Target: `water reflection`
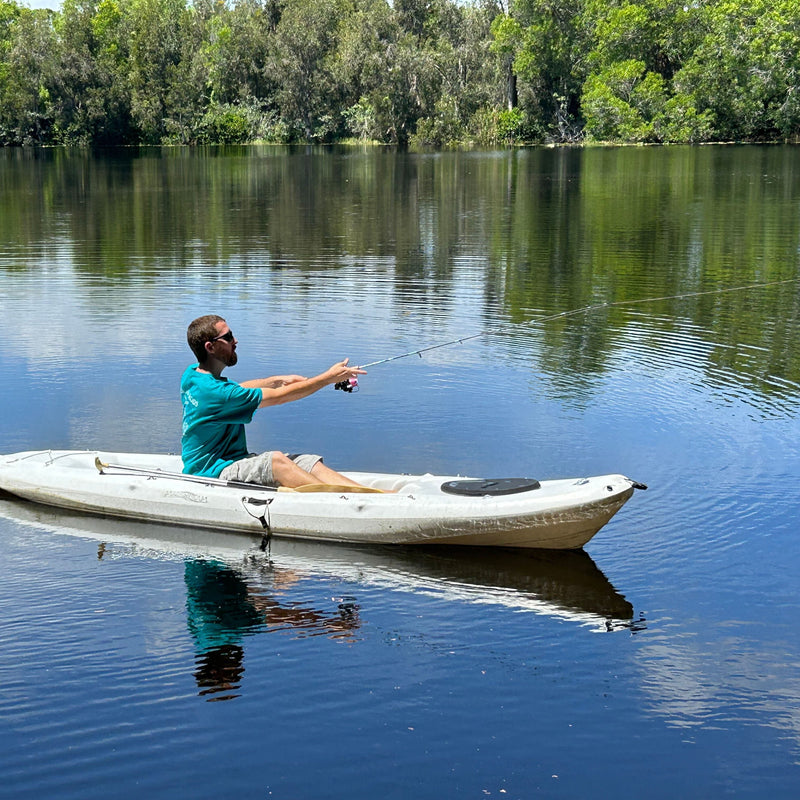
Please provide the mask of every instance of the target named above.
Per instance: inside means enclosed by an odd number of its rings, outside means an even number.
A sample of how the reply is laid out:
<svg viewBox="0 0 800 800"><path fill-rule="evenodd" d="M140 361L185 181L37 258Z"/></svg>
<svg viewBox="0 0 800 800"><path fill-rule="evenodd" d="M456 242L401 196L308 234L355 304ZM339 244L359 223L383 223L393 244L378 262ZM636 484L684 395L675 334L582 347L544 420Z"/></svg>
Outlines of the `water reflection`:
<svg viewBox="0 0 800 800"><path fill-rule="evenodd" d="M800 380L800 354L791 344L797 338L800 300L796 285L738 294L684 297L684 293L784 279L797 281L800 219L796 213L799 160L795 149L629 151L617 152L536 150L498 155L448 154L435 158L398 153L364 154L249 148L215 152L173 149L114 150L97 155L59 150L33 159L16 153L0 153L0 271L20 284L7 303L12 310L27 297L49 310L48 327L62 315L72 323L71 308L52 314L68 294L87 298L85 315L134 316L156 296L182 297L197 287L254 298L274 309L289 295L299 306L286 319L303 312L303 296L331 295L339 304L386 290L387 314L395 331L410 327L401 314L425 309L424 321L435 326L447 320L462 326L466 291L476 328L501 322L528 323L542 315L609 302L664 297L637 319L625 306L547 325L538 334L539 363L555 382L583 382L585 393L613 359L631 359L621 339L639 335L647 348L690 331L705 347L711 378L731 385L742 379L757 397L784 390L796 407ZM418 330L430 344L449 336L449 332ZM730 181L733 174L747 176L742 186Z"/></svg>
<svg viewBox="0 0 800 800"><path fill-rule="evenodd" d="M585 551L517 551L491 548L481 552L454 547L420 548L385 548L355 549L351 556L365 567L375 569L373 581L398 588L413 587L413 592L479 603L493 603L587 624L597 630L612 630L625 627L640 631L646 626L643 619L634 620L634 607L613 585ZM291 551L295 543L286 542L285 547Z"/></svg>
<svg viewBox="0 0 800 800"><path fill-rule="evenodd" d="M247 577L242 570L233 568L219 561L189 558L185 563L186 605L188 626L196 648L196 668L194 674L201 695L211 700L226 700L235 698L244 670L244 638L260 630L287 631L294 636L324 634L354 642L352 634L359 626L358 608L354 603L340 602L335 615L280 600L280 594L299 581L300 577L295 571L278 569L266 564L260 571L261 582Z"/></svg>
<svg viewBox="0 0 800 800"><path fill-rule="evenodd" d="M358 586L427 595L450 601L492 605L568 620L601 632L621 628L644 629L643 619L634 620L634 607L614 586L585 551L511 551L496 549L428 548L338 545L274 538L268 555L260 549L260 537L84 516L12 499L0 499L0 516L47 530L99 540L103 557L129 556L184 559L190 628L200 651L241 643L243 638L258 631L286 631L298 636L323 634L356 642L358 597L340 601L334 614L288 603L280 596L306 579L323 577L348 582L356 593Z"/></svg>

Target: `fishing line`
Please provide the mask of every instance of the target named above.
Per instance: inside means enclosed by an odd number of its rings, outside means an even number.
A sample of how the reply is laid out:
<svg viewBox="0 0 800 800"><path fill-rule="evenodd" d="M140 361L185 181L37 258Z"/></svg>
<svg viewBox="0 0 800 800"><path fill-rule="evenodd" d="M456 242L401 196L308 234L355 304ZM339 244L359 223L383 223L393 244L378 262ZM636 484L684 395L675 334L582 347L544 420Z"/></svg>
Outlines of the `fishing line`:
<svg viewBox="0 0 800 800"><path fill-rule="evenodd" d="M742 286L700 291L672 295L629 300L611 301L563 311L542 317L520 324L528 326L539 325L558 319L589 313L608 308L669 300L682 299L709 295L758 289L784 284L800 282L800 278L794 278ZM415 355L421 358L423 354L433 350L459 344L487 335L500 333L508 327L507 323L503 328L485 329L472 334L371 362L358 367L362 369L379 365ZM341 388L338 384L336 388Z"/></svg>

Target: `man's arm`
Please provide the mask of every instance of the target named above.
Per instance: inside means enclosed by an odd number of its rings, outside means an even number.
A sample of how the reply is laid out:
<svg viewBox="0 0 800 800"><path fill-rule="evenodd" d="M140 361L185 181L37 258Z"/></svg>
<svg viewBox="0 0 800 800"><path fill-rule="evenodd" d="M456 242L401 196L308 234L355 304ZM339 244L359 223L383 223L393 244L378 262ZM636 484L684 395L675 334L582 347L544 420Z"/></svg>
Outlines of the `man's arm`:
<svg viewBox="0 0 800 800"><path fill-rule="evenodd" d="M241 383L240 385L245 388L252 388L273 389L308 379L306 377L297 375L284 375L282 376L274 376L266 378L247 381Z"/></svg>
<svg viewBox="0 0 800 800"><path fill-rule="evenodd" d="M311 378L294 375L280 376L244 382L239 385L248 388L262 388L262 399L259 408L283 404L304 398L329 385L365 374L364 370L348 366L348 358L333 365L325 372Z"/></svg>

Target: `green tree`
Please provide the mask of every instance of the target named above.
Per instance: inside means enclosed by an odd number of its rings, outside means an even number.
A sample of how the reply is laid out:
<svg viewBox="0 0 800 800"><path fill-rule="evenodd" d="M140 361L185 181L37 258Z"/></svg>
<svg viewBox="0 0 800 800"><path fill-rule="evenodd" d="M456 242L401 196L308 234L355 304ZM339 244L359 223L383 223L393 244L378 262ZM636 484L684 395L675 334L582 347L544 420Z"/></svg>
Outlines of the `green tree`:
<svg viewBox="0 0 800 800"><path fill-rule="evenodd" d="M344 92L344 121L348 133L362 139L389 140L392 125L380 112L385 92L385 80L391 69L391 63L400 34L400 29L390 7L385 0L357 0L349 17L349 23L341 31L335 61L338 81Z"/></svg>
<svg viewBox="0 0 800 800"><path fill-rule="evenodd" d="M509 111L515 109L518 103L517 76L514 63L518 52L522 49L523 29L519 21L507 13L501 13L496 16L491 25L491 34L492 38L491 51L498 57L505 80L505 105Z"/></svg>
<svg viewBox="0 0 800 800"><path fill-rule="evenodd" d="M63 144L98 143L128 143L133 135L127 78L127 54L125 44L127 36L120 26L121 15L117 0L101 0L98 6L93 0L64 0L60 13L54 18L58 44L59 65L54 93L55 122L52 139Z"/></svg>
<svg viewBox="0 0 800 800"><path fill-rule="evenodd" d="M585 12L585 22L590 38L589 66L591 71L599 71L617 62L635 59L643 62L647 71L660 75L668 82L702 40L704 32L702 6L698 3L688 3L683 0L587 0Z"/></svg>
<svg viewBox="0 0 800 800"><path fill-rule="evenodd" d="M705 9L707 33L675 78L675 88L692 100L696 108L713 116L715 137L723 139L791 138L800 132L800 9L796 3L783 0L774 3L763 0L726 0Z"/></svg>
<svg viewBox="0 0 800 800"><path fill-rule="evenodd" d="M521 40L515 56L513 68L518 78L517 84L520 105L525 110L533 129L544 138L560 141L573 141L580 138L580 90L586 73L587 35L581 0L517 0L511 11L521 28Z"/></svg>
<svg viewBox="0 0 800 800"><path fill-rule="evenodd" d="M209 108L214 104L211 73L212 69L208 59L206 49L209 38L213 40L215 25L226 8L220 4L216 8L210 0L200 0L178 13L176 44L179 49L166 68L163 88L163 117L161 130L156 134L160 141L181 144L195 144L207 141Z"/></svg>
<svg viewBox="0 0 800 800"><path fill-rule="evenodd" d="M656 141L654 121L663 113L665 101L665 82L661 76L647 71L644 62L632 59L615 63L601 72L590 76L585 83L582 102L586 133L591 139L636 142Z"/></svg>
<svg viewBox="0 0 800 800"><path fill-rule="evenodd" d="M132 116L139 130L142 141L149 143L159 143L169 131L168 118L169 111L168 100L169 93L181 55L180 37L182 16L185 10L185 0L130 0L123 8L130 33L130 67L129 78Z"/></svg>
<svg viewBox="0 0 800 800"><path fill-rule="evenodd" d="M55 116L53 98L58 70L57 41L52 22L53 14L46 10L33 10L7 2L0 5L0 143L7 145L42 144L49 140Z"/></svg>
<svg viewBox="0 0 800 800"><path fill-rule="evenodd" d="M105 143L127 144L135 141L136 131L132 116L129 65L130 50L129 45L130 35L129 20L124 16L121 4L127 0L100 0L91 22L94 45L94 56L100 84L103 88L105 124L95 129L94 141Z"/></svg>
<svg viewBox="0 0 800 800"><path fill-rule="evenodd" d="M436 45L437 65L441 80L435 103L436 119L445 122L447 131L450 127L460 142L468 139L475 116L484 109L501 107L504 100L503 77L503 65L492 50L491 26L496 10L494 4L476 5L449 5L448 10L448 21L441 28L442 34ZM445 143L447 137L441 136L438 140Z"/></svg>
<svg viewBox="0 0 800 800"><path fill-rule="evenodd" d="M360 26L353 25L344 33L337 55L337 64L342 67L343 84L348 110L346 116L351 132L356 132L352 126L357 124L374 132L374 138L392 143L406 143L416 131L418 120L434 110L442 79L436 48L434 32L420 23L420 4L390 7L384 0L366 0L358 3L355 15L349 19L359 21Z"/></svg>
<svg viewBox="0 0 800 800"><path fill-rule="evenodd" d="M702 17L697 7L669 0L643 0L608 3L590 0L586 8L586 23L592 45L587 57L589 72L583 86L581 100L586 135L591 139L638 142L671 140L676 135L683 141L698 141L708 136L707 118L692 112L691 99L682 95L676 99L673 95L673 77L702 38ZM676 114L676 119L672 122L669 114Z"/></svg>
<svg viewBox="0 0 800 800"><path fill-rule="evenodd" d="M335 80L334 59L339 34L345 18L345 0L287 0L281 17L275 29L266 66L267 74L276 83L275 101L288 128L298 137L307 140L327 140L338 128L341 121L341 89Z"/></svg>
<svg viewBox="0 0 800 800"><path fill-rule="evenodd" d="M267 98L274 92L276 83L265 71L265 56L272 36L281 16L275 6L270 10L258 0L241 0L231 7L218 3L212 5L212 0L202 0L210 8L204 16L205 24L203 42L199 45L208 75L208 89L211 102L234 103L247 101L253 98ZM200 8L196 1L195 9Z"/></svg>

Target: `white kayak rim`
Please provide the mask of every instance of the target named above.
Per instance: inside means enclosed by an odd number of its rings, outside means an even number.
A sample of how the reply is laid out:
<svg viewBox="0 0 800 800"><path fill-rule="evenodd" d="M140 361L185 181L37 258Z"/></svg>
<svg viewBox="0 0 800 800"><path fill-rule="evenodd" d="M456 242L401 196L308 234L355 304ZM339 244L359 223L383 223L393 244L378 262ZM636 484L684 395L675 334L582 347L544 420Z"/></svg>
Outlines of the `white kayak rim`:
<svg viewBox="0 0 800 800"><path fill-rule="evenodd" d="M363 493L341 485L312 487L312 491L283 491L257 485L181 474L182 462L178 455L62 450L38 450L0 456L0 489L17 497L50 506L97 515L204 528L314 540L366 544L437 544L556 549L581 549L619 510L641 485L620 474L552 480L489 480L451 476L348 472L344 475L376 492ZM497 486L511 486L505 494Z"/></svg>

